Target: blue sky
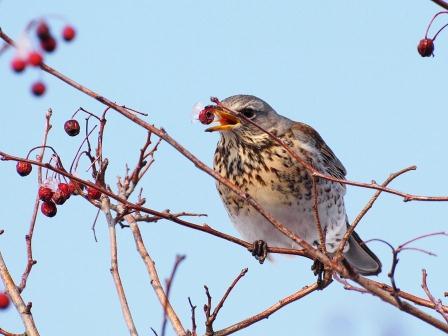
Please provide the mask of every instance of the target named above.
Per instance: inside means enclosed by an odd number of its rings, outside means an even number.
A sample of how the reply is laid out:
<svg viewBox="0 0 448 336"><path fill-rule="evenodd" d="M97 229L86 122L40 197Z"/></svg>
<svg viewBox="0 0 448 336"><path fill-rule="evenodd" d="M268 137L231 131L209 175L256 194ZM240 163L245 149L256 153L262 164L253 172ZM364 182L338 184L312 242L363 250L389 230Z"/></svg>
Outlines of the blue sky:
<svg viewBox="0 0 448 336"><path fill-rule="evenodd" d="M448 195L446 143L446 68L448 53L443 32L436 45L435 58L422 59L415 49L437 7L429 1L376 1L367 3L356 1L191 1L67 2L46 0L37 2L3 0L0 4L0 27L16 38L31 18L54 13L64 15L80 33L74 43L61 46L46 62L59 70L110 99L149 113L147 120L161 126L206 163L211 164L218 135L203 132L204 126L191 123L191 106L212 96L223 98L238 93L254 94L268 101L279 113L314 126L348 169L349 179L381 182L392 172L416 163L418 170L400 178L393 187L417 194ZM98 244L94 241L91 228L96 212L85 200L72 198L53 219L38 217L33 251L37 262L23 296L33 303L34 318L42 335L77 335L81 333L105 335L126 333L109 268L109 247L105 221L101 218L97 225ZM278 257L274 263L258 264L246 251L221 240L165 222L141 225L144 238L163 278L169 275L176 253L188 255L175 280L172 302L185 324L189 326L188 296L200 308L206 301L202 286L207 283L216 301L243 267L250 268L223 308L214 326L219 329L256 313L314 280L307 260ZM50 106L54 112L51 142L68 165L81 140L65 136L63 124L79 106L100 114L104 107L55 79L31 69L19 76L9 70L11 51L0 57L2 117L0 125L1 150L21 156L40 142L45 112ZM246 335L300 334L327 335L435 335L439 332L368 295L346 292L337 283L324 291L313 294L240 333ZM150 207L160 210L208 212L207 224L236 236L215 190L214 182L166 144L162 144L155 164L142 184ZM446 230L447 203L403 203L398 197L383 195L357 230L363 238L384 238L394 245L425 233ZM37 187L34 176L19 178L12 163L0 163L2 227L6 232L0 239L0 249L15 279L19 278L26 262L24 240ZM118 231L121 274L137 326L142 335L160 327L162 313L128 229ZM397 277L399 287L424 296L420 286L422 267L429 271L429 284L436 296L441 296L445 288L446 238L432 238L416 244L440 255L436 258L406 251L401 257ZM109 113L105 152L111 162L107 178L112 186L126 163L134 163L146 133L117 114ZM373 192L350 187L345 200L349 217L354 218ZM24 331L15 309L0 313L0 327L14 332ZM385 270L378 278L386 282L391 252L378 242L371 245L383 261ZM29 94L29 85L40 77L48 84L48 93L38 100ZM55 32L62 27L58 21L53 21ZM200 331L203 311L198 309Z"/></svg>

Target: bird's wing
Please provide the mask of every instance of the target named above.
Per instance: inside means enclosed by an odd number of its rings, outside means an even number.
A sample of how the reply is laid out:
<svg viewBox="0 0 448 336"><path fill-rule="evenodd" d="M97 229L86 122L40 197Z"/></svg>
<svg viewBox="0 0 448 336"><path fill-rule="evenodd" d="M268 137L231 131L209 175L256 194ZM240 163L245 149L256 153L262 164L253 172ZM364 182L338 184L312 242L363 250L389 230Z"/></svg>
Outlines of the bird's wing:
<svg viewBox="0 0 448 336"><path fill-rule="evenodd" d="M326 170L321 172L330 175L339 179L345 179L346 173L346 169L330 148L327 145L317 131L316 131L311 127L303 123L295 122L291 128L293 133L297 138L301 142L307 147L311 147L316 149L320 153Z"/></svg>

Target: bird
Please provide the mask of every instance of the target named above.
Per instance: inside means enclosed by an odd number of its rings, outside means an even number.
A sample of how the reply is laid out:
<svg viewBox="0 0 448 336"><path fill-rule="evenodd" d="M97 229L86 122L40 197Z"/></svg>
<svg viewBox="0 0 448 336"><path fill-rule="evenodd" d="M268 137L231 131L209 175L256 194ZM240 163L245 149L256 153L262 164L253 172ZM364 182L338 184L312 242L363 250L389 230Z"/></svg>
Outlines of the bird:
<svg viewBox="0 0 448 336"><path fill-rule="evenodd" d="M292 157L285 148L273 139L266 131L281 139L296 154L320 173L345 180L346 170L341 162L327 145L317 131L305 123L293 121L279 114L267 103L256 96L238 94L222 100L212 111L218 124L207 128L206 132L220 132L220 137L214 155L213 168L217 173L251 196L260 206L290 230L316 248L320 246L319 232L313 214L313 185L312 178L304 165ZM216 181L217 189L232 223L243 238L250 242L261 242L271 247L300 248L300 246L281 232L245 201L220 182ZM318 211L321 226L325 235L325 248L330 255L335 254L349 225L344 202L346 187L341 183L318 178L316 184ZM354 271L362 275L376 275L380 273L382 265L379 259L367 246L354 230L343 250L344 259ZM264 261L265 255L259 257ZM242 115L253 123L245 120Z"/></svg>

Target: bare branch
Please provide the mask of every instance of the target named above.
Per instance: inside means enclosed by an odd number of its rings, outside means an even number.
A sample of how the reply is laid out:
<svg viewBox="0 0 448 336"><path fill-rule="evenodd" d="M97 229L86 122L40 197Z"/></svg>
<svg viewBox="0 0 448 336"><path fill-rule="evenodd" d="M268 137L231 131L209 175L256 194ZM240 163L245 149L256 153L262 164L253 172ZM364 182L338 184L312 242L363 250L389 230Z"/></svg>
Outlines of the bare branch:
<svg viewBox="0 0 448 336"><path fill-rule="evenodd" d="M166 307L168 300L169 299L173 281L177 270L180 264L185 260L186 256L184 255L176 255L176 257L173 268L171 274L169 278L165 280L166 287L165 292L166 290L166 294L167 300L163 306L163 320L161 330L161 336L164 336L166 331L167 318Z"/></svg>
<svg viewBox="0 0 448 336"><path fill-rule="evenodd" d="M119 272L118 263L118 255L117 246L116 231L115 227L116 223L113 218L110 211L109 202L110 202L107 197L103 197L101 204L101 209L105 215L106 219L108 223L110 245L111 265L110 271L112 275L119 299L124 319L128 329L131 336L137 336L138 334L132 316L126 297Z"/></svg>
<svg viewBox="0 0 448 336"><path fill-rule="evenodd" d="M236 285L241 278L247 273L248 269L244 267L228 288L223 296L211 314L211 297L207 286L204 286L205 288L208 301L204 308L206 316L206 323L205 321L206 329L206 335L214 335L213 324L219 312L223 306L230 293Z"/></svg>
<svg viewBox="0 0 448 336"><path fill-rule="evenodd" d="M433 2L446 10L448 10L448 3L442 0L430 0Z"/></svg>
<svg viewBox="0 0 448 336"><path fill-rule="evenodd" d="M26 331L26 336L39 336L39 333L34 322L33 317L31 311L31 304L26 305L22 298L20 293L11 276L4 261L4 260L2 255L0 251L0 277L4 284L7 293L11 299L21 317L23 323Z"/></svg>
<svg viewBox="0 0 448 336"><path fill-rule="evenodd" d="M263 311L257 314L235 324L215 332L213 336L223 336L228 335L234 333L251 325L263 319L267 318L274 313L285 306L304 297L313 292L319 289L318 283L314 283L314 284L304 287L300 290L289 296L282 299L275 304Z"/></svg>
<svg viewBox="0 0 448 336"><path fill-rule="evenodd" d="M149 254L142 239L142 237L137 223L134 219L132 215L126 215L125 218L128 223L133 234L137 249L146 267L151 280L151 284L162 306L166 308L166 314L172 325L174 330L178 336L183 336L187 334L179 318L171 305L161 284L154 261Z"/></svg>
<svg viewBox="0 0 448 336"><path fill-rule="evenodd" d="M421 285L424 291L429 299L434 305L435 309L445 320L448 324L448 313L444 311L442 302L440 299L436 299L432 294L429 289L427 283L427 273L425 269L422 269L422 285Z"/></svg>

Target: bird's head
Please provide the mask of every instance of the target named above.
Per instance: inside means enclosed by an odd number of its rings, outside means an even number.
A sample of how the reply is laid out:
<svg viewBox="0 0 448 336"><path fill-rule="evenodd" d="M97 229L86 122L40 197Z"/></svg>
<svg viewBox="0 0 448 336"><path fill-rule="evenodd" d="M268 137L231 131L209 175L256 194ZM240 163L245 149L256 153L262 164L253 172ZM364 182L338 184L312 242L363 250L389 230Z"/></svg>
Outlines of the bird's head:
<svg viewBox="0 0 448 336"><path fill-rule="evenodd" d="M220 105L218 105L212 109L219 124L205 130L208 132L220 131L225 138L228 135L243 137L254 137L266 134L256 126L241 117L242 115L265 130L272 132L274 130L281 132L287 126L289 119L282 117L267 103L258 97L250 95L235 95L222 100ZM234 113L229 112L230 109Z"/></svg>

